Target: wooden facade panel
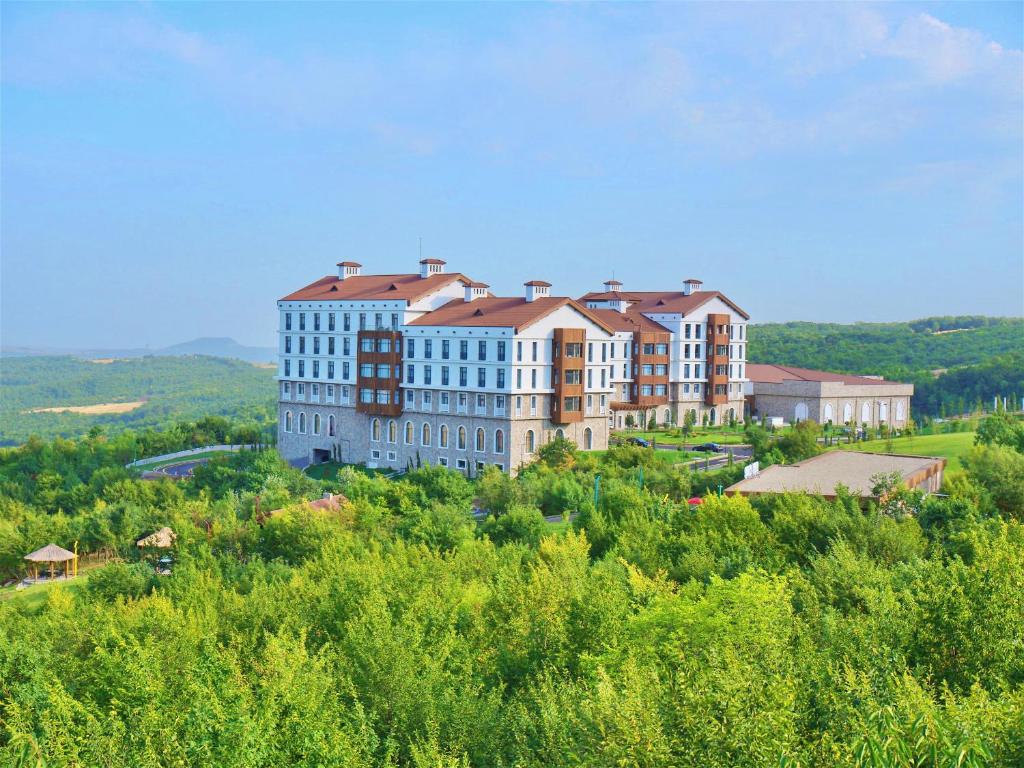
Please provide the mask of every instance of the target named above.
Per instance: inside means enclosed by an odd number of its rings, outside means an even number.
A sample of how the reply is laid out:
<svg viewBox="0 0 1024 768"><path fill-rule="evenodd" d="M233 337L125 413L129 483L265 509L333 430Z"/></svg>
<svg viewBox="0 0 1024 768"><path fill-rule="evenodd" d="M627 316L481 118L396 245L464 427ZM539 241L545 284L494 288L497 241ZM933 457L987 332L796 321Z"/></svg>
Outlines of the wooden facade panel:
<svg viewBox="0 0 1024 768"><path fill-rule="evenodd" d="M552 376L554 392L551 405L551 421L557 424L565 424L583 421L583 408L585 365L584 350L586 342L585 330L581 328L554 328L552 344Z"/></svg>
<svg viewBox="0 0 1024 768"><path fill-rule="evenodd" d="M357 335L356 380L356 410L360 413L388 416L399 416L402 412L402 332L394 330L360 330ZM377 394L380 390L389 392L387 403L377 402ZM366 388L373 392L372 402L363 402L363 392ZM388 375L384 377L378 375L380 365L388 365ZM372 365L372 375L367 376L362 373L364 364ZM387 351L380 351L381 340L388 340ZM372 349L364 349L364 340L372 343Z"/></svg>

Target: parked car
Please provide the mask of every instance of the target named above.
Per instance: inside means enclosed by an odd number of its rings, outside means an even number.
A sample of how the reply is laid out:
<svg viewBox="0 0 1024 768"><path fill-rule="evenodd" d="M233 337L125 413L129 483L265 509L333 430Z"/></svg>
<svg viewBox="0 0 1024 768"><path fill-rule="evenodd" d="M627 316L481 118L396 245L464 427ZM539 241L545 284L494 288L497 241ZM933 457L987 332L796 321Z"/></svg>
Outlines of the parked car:
<svg viewBox="0 0 1024 768"><path fill-rule="evenodd" d="M649 447L650 443L645 439L637 437L631 437L626 439L626 444L635 445L641 447Z"/></svg>
<svg viewBox="0 0 1024 768"><path fill-rule="evenodd" d="M723 450L721 446L716 443L710 442L694 446L692 450L700 452L717 453Z"/></svg>

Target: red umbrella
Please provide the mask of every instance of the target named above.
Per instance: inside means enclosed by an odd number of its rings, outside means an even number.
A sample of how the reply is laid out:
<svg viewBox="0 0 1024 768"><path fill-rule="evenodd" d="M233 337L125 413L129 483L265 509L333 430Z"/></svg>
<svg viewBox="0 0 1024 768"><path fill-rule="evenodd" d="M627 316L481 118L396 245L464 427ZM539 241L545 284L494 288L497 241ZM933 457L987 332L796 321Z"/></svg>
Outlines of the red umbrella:
<svg viewBox="0 0 1024 768"><path fill-rule="evenodd" d="M691 505L699 505L703 503L702 499L698 497L693 497L688 500L688 504Z"/></svg>

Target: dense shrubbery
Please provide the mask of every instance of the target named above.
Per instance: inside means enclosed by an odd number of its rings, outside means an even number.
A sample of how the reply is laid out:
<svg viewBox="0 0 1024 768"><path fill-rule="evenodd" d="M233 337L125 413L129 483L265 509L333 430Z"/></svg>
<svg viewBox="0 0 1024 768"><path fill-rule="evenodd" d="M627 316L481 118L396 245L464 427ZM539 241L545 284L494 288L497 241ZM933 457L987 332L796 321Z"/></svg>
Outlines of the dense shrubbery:
<svg viewBox="0 0 1024 768"><path fill-rule="evenodd" d="M664 466L651 451L625 446L597 456L552 443L516 480L490 471L474 482L441 468L421 468L393 481L348 470L319 486L266 451L221 460L181 485L142 482L96 465L79 479L91 488L88 505L54 509L50 485L37 483L28 460L3 464L0 541L16 535L26 546L92 527L113 551L128 554L135 534L168 523L180 534L174 575L158 578L142 564L115 563L91 574L87 589L53 588L40 609L18 598L0 605L0 764L46 765L761 766L1024 765L1024 529L1006 482L1024 483L1024 471L1001 452L1017 453L993 437L949 484L947 499L910 494L867 510L843 493L833 502L801 494L749 500L707 495L699 506L686 498L738 475L736 466L713 478ZM343 491L350 501L335 513L293 504L325 488ZM552 536L542 513L575 515L567 531ZM469 512L474 498L491 514L478 525ZM1006 435L996 424L981 434Z"/></svg>

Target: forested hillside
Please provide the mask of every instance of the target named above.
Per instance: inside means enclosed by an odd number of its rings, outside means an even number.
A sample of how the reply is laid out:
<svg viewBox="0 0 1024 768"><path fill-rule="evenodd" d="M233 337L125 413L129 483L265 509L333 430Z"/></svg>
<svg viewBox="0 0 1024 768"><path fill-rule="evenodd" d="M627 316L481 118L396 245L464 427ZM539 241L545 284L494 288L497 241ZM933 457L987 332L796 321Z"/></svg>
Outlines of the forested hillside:
<svg viewBox="0 0 1024 768"><path fill-rule="evenodd" d="M141 481L126 471L104 437L32 444L0 453L0 569L21 569L21 554L50 541L122 558L63 585L0 593L0 765L21 766L387 766L419 768L483 766L700 766L709 768L1024 765L1024 427L1002 414L979 430L980 443L964 461L968 473L950 479L943 498L892 490L881 506L863 510L852 497L720 498L707 491L740 475L739 465L699 476L657 460L654 450L628 447L584 454L556 440L516 480L490 469L474 482L444 468L419 468L394 481L344 468L336 478L315 482L267 451L215 461L187 481ZM159 577L139 555L133 539L166 524L178 533L173 573ZM778 441L752 427L758 455L788 460L819 450L812 422ZM299 503L326 490L342 491L349 500L337 511L315 511ZM492 513L479 524L468 513L475 497ZM547 524L541 513L574 515L571 524Z"/></svg>
<svg viewBox="0 0 1024 768"><path fill-rule="evenodd" d="M121 360L88 361L71 357L4 357L0 363L0 444L23 443L31 434L46 438L83 435L96 425L110 432L126 428L156 427L180 419L198 419L207 415L229 415L266 426L275 424L273 409L275 394L274 369L229 359L195 356L191 357L149 357ZM85 413L37 410L84 406Z"/></svg>
<svg viewBox="0 0 1024 768"><path fill-rule="evenodd" d="M874 374L914 383L916 388L912 409L916 416L939 416L942 412L961 413L973 409L978 401L990 406L993 396L1024 396L1024 318L933 317L907 323L860 323L849 325L800 322L752 325L749 330L748 358L751 362L769 363L856 374Z"/></svg>

